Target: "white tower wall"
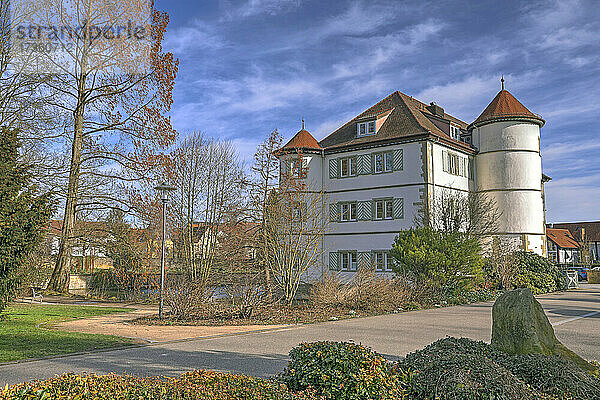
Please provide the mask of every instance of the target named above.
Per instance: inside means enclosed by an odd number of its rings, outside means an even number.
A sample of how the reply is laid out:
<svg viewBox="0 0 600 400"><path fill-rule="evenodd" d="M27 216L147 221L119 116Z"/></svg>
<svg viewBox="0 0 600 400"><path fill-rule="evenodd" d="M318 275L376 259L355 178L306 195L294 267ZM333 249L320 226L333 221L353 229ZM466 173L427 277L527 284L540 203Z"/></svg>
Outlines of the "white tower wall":
<svg viewBox="0 0 600 400"><path fill-rule="evenodd" d="M497 229L498 235L519 242L519 247L527 251L532 251L545 256L545 241L544 210L542 194L542 170L540 150L540 126L532 122L504 121L486 124L473 130L479 145L479 154L475 157L476 171L476 191L485 194L495 201L501 213Z"/></svg>

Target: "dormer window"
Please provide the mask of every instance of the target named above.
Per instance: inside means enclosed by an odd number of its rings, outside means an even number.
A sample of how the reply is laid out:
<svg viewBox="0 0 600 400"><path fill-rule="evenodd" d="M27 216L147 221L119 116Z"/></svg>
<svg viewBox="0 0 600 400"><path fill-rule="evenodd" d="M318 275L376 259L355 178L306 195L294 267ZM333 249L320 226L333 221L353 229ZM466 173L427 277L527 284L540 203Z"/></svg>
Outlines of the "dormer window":
<svg viewBox="0 0 600 400"><path fill-rule="evenodd" d="M460 140L460 127L450 124L450 137L456 140Z"/></svg>
<svg viewBox="0 0 600 400"><path fill-rule="evenodd" d="M376 133L376 122L374 121L369 121L365 122L361 122L357 124L357 137L373 135Z"/></svg>

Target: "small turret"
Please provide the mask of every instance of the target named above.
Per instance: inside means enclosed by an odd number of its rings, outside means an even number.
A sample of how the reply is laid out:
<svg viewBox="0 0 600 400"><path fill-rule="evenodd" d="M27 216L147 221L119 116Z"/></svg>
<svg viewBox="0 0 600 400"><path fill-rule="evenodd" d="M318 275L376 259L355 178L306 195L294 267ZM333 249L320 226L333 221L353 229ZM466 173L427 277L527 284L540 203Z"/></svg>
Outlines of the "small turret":
<svg viewBox="0 0 600 400"><path fill-rule="evenodd" d="M306 185L313 190L322 190L323 149L318 142L305 127L304 118L302 121L302 129L295 134L277 153L280 163L282 175L286 174L293 177L306 179Z"/></svg>

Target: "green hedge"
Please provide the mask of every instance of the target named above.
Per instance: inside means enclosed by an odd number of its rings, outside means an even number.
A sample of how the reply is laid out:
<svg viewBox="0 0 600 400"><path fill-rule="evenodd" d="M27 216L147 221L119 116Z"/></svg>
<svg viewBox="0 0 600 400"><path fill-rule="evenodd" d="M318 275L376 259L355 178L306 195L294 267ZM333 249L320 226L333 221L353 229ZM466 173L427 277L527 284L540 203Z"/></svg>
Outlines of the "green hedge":
<svg viewBox="0 0 600 400"><path fill-rule="evenodd" d="M280 377L292 391L302 391L310 388L314 389L315 393L328 399L345 400L398 398L397 378L392 375L387 361L380 355L366 347L351 343L321 342L304 343L294 348L290 353L291 362Z"/></svg>

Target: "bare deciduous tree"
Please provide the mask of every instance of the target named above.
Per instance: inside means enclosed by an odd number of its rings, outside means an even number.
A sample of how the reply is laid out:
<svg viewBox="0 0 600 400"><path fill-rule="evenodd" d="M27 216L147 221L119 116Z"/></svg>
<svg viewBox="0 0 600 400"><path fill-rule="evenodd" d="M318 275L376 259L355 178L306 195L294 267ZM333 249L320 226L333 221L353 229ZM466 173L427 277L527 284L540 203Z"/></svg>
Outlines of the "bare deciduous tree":
<svg viewBox="0 0 600 400"><path fill-rule="evenodd" d="M222 242L228 238L223 235L225 226L229 229L238 222L239 211L244 205L243 194L245 179L242 166L232 142L208 140L200 133L194 133L182 142L173 152L170 173L174 185L177 189L174 194L170 209L176 220L175 225L181 236L184 259L192 279L204 285L207 285L212 266L222 257L228 254L221 254Z"/></svg>
<svg viewBox="0 0 600 400"><path fill-rule="evenodd" d="M462 232L472 237L480 237L492 235L498 230L497 222L501 214L495 201L482 193L465 193L452 190L441 190L433 196L431 201L420 208L416 216L416 224L422 226L428 226L437 231L452 232Z"/></svg>
<svg viewBox="0 0 600 400"><path fill-rule="evenodd" d="M265 236L269 267L273 273L274 281L281 291L286 304L291 305L306 274L324 255L323 238L329 226L329 219L325 218L325 197L323 191L317 190L308 186L303 178L303 174L299 174L299 178L285 173L281 177L279 189L271 191L267 206ZM298 158L302 160L302 154L297 154Z"/></svg>
<svg viewBox="0 0 600 400"><path fill-rule="evenodd" d="M268 238L265 234L267 226L267 212L269 196L272 191L277 187L279 180L279 160L276 155L276 151L280 149L284 138L274 129L269 135L258 147L254 157L255 162L252 168L254 175L251 192L250 219L256 224L252 234L254 238L254 244L257 254L257 260L264 271L267 299L272 300L273 296L271 272L270 268L268 248Z"/></svg>

